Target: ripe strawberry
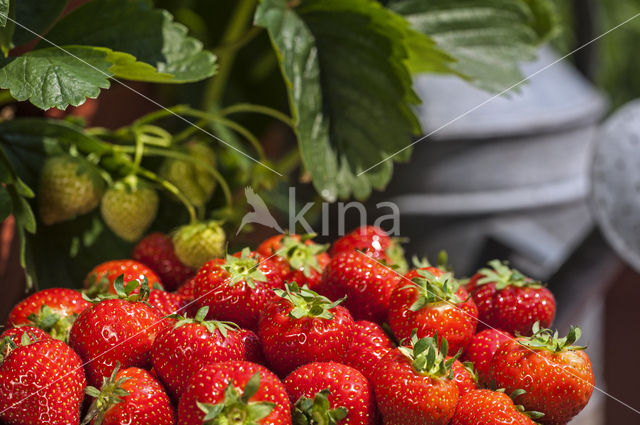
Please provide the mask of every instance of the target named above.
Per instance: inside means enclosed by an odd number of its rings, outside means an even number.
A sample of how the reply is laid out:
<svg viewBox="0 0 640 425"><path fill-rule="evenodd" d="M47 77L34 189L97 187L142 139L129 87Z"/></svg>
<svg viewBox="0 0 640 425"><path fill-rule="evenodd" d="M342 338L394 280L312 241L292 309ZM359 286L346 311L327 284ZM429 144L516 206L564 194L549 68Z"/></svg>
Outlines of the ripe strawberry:
<svg viewBox="0 0 640 425"><path fill-rule="evenodd" d="M381 327L375 323L366 321L357 321L354 325L354 329L352 339L343 359L343 363L356 369L362 373L368 379L373 381L373 376L379 371L376 367L378 361L394 348L394 345Z"/></svg>
<svg viewBox="0 0 640 425"><path fill-rule="evenodd" d="M176 186L189 201L196 207L202 207L208 202L212 195L216 185L216 181L212 176L211 169L215 169L216 163L216 159L215 154L206 142L194 141L190 141L184 146L187 154L193 157L196 162L187 160L170 158L165 160L160 169L160 174Z"/></svg>
<svg viewBox="0 0 640 425"><path fill-rule="evenodd" d="M123 278L121 274L114 283L117 295L104 296L97 303L80 314L71 329L69 340L70 345L86 363L85 369L89 383L94 386L101 384L102 378L110 376L118 361L124 368L135 367L150 368L152 343L162 324L162 318L156 309L145 303L149 291L146 279L142 283L141 287L138 291L138 281L131 281L123 288Z"/></svg>
<svg viewBox="0 0 640 425"><path fill-rule="evenodd" d="M533 337L521 337L503 343L494 355L491 365L491 377L499 388L504 388L508 392L523 389L525 393L514 398L522 405L527 409L545 413L538 421L544 424L554 425L565 424L586 406L594 388L594 376L589 358L582 347L572 345L579 339L581 333L579 328L571 328L567 337L560 338L549 329L541 329L537 322L532 329Z"/></svg>
<svg viewBox="0 0 640 425"><path fill-rule="evenodd" d="M259 364L266 364L266 362L259 337L253 332L247 329L239 329L240 336L243 343L243 358L244 360Z"/></svg>
<svg viewBox="0 0 640 425"><path fill-rule="evenodd" d="M501 329L512 334L531 335L532 325L538 320L544 328L550 326L555 316L555 300L551 292L540 283L529 279L518 271L497 260L489 262L490 268L481 269L467 284L467 289L471 294L478 308L480 321L479 330L489 327Z"/></svg>
<svg viewBox="0 0 640 425"><path fill-rule="evenodd" d="M96 425L145 424L173 425L175 421L175 413L169 398L162 387L154 377L146 370L133 367L121 370L117 365L110 377L105 377L100 390L94 387L87 387L85 391L88 395L94 398L85 422L92 417L91 424Z"/></svg>
<svg viewBox="0 0 640 425"><path fill-rule="evenodd" d="M155 218L158 210L159 197L154 189L138 180L136 176L128 176L117 182L107 190L102 198L100 207L102 217L109 228L118 236L124 240L130 242L137 241L147 230Z"/></svg>
<svg viewBox="0 0 640 425"><path fill-rule="evenodd" d="M155 308L161 316L166 316L174 314L188 315L188 301L182 296L176 293L167 292L159 289L154 289L150 291L148 303Z"/></svg>
<svg viewBox="0 0 640 425"><path fill-rule="evenodd" d="M49 225L73 219L78 215L88 213L98 206L104 190L104 181L94 166L85 159L64 154L50 157L45 162L41 174L38 193L39 216L45 225Z"/></svg>
<svg viewBox="0 0 640 425"><path fill-rule="evenodd" d="M91 304L82 298L82 294L74 290L63 288L52 288L39 291L31 295L16 305L9 314L8 322L8 326L17 326L30 325L38 327L51 334L54 338L66 341L68 337L69 330L76 318L80 313L91 305Z"/></svg>
<svg viewBox="0 0 640 425"><path fill-rule="evenodd" d="M463 359L472 362L477 373L480 383L484 385L489 385L490 381L490 368L492 359L499 346L506 341L512 339L512 336L503 331L491 329L487 329L476 334L471 340L463 354Z"/></svg>
<svg viewBox="0 0 640 425"><path fill-rule="evenodd" d="M310 239L315 235L311 234L302 236L294 234L295 235L276 235L266 240L258 247L257 252L273 261L280 269L284 281L290 282L294 281L300 284L307 284L308 287L313 290L319 286L322 278L322 273L329 261L329 256L326 252L328 245L317 245Z"/></svg>
<svg viewBox="0 0 640 425"><path fill-rule="evenodd" d="M172 240L169 236L156 232L144 237L134 248L132 254L133 259L144 264L153 270L160 278L166 290L171 291L176 289L194 275L194 270L183 264L176 256Z"/></svg>
<svg viewBox="0 0 640 425"><path fill-rule="evenodd" d="M209 317L214 319L232 321L241 327L256 331L259 317L269 301L274 298L276 294L271 289L282 287L283 281L274 263L245 248L243 251L225 259L215 259L206 263L198 272L195 278L196 282L196 303L199 307L206 306L210 308Z"/></svg>
<svg viewBox="0 0 640 425"><path fill-rule="evenodd" d="M24 334L28 339L29 343L36 342L42 340L50 339L51 337L48 333L39 328L30 326L19 326L21 327L10 328L4 331L0 336L0 343L7 338L12 341L16 345L20 345ZM5 345L5 351L11 348L7 345ZM4 354L0 351L0 358Z"/></svg>
<svg viewBox="0 0 640 425"><path fill-rule="evenodd" d="M161 330L154 341L152 351L152 359L154 369L172 396L178 400L186 387L188 381L197 371L208 363L232 360L243 360L244 354L244 345L240 334L233 324L214 321L205 321L209 307L203 307L198 312L195 318L191 319L177 316L177 321Z"/></svg>
<svg viewBox="0 0 640 425"><path fill-rule="evenodd" d="M524 411L523 406L516 406L511 398L503 392L498 392L485 389L478 389L469 392L461 397L458 402L455 413L449 425L497 425L501 424L522 425L534 425L535 423Z"/></svg>
<svg viewBox="0 0 640 425"><path fill-rule="evenodd" d="M460 362L459 360L455 360L451 366L453 373L453 380L457 385L459 392L459 397L477 388L478 378L473 366L470 362Z"/></svg>
<svg viewBox="0 0 640 425"><path fill-rule="evenodd" d="M293 422L297 424L320 423L342 425L375 425L376 411L373 386L359 371L343 364L332 362L315 362L300 367L287 376L283 382L292 403L295 407L293 413Z"/></svg>
<svg viewBox="0 0 640 425"><path fill-rule="evenodd" d="M263 351L272 370L281 375L285 375L299 366L316 361L330 361L341 362L351 341L354 327L354 321L346 308L339 306L341 301L333 302L305 287L299 288L296 283L286 284L286 291L280 290L275 291L279 297L269 304L260 319L258 333L263 345Z"/></svg>
<svg viewBox="0 0 640 425"><path fill-rule="evenodd" d="M435 339L430 337L418 339L414 332L411 339L411 347L402 347L392 350L378 362L378 372L374 377L375 394L379 410L383 417L384 425L420 425L424 424L445 425L452 418L459 396L459 389L453 380L452 364L456 357L445 360L449 348L445 338L441 339L439 351Z"/></svg>
<svg viewBox="0 0 640 425"><path fill-rule="evenodd" d="M400 281L400 276L393 269L370 258L365 254L355 251L348 251L339 253L333 257L325 269L322 282L318 288L319 292L333 300L348 296L345 305L350 311L356 320L364 320L373 321L380 324L386 320L391 296L394 289Z"/></svg>
<svg viewBox="0 0 640 425"><path fill-rule="evenodd" d="M172 240L176 255L181 262L187 266L196 269L200 268L208 261L217 257L223 256L226 242L226 235L219 221L209 221L182 226L173 235Z"/></svg>
<svg viewBox="0 0 640 425"><path fill-rule="evenodd" d="M284 387L275 375L262 366L244 361L230 361L218 363L212 363L199 370L190 380L188 386L180 400L178 411L178 425L229 424L291 425L291 413L289 401Z"/></svg>
<svg viewBox="0 0 640 425"><path fill-rule="evenodd" d="M77 354L63 342L48 337L33 343L28 334L23 334L20 345L16 344L8 337L3 343L9 346L8 351L0 347L0 422L5 422L9 425L32 425L36 424L59 425L79 424L80 409L86 384L81 361Z"/></svg>
<svg viewBox="0 0 640 425"><path fill-rule="evenodd" d="M130 282L136 280L141 281L146 278L150 286L154 286L162 283L157 275L148 267L138 261L130 260L112 260L100 264L90 271L84 281L84 286L92 296L110 293L115 295L114 281L121 275L123 275L124 282Z"/></svg>
<svg viewBox="0 0 640 425"><path fill-rule="evenodd" d="M189 317L193 317L197 313L198 307L195 301L196 295L195 293L196 289L196 283L195 276L188 280L178 288L174 293L184 298L188 304L184 315Z"/></svg>
<svg viewBox="0 0 640 425"><path fill-rule="evenodd" d="M386 264L395 266L401 274L407 271L407 265L403 250L398 241L392 238L383 230L376 226L363 226L336 240L333 244L329 253L332 258L342 252L363 251L377 260L381 260Z"/></svg>
<svg viewBox="0 0 640 425"><path fill-rule="evenodd" d="M417 329L418 337L432 336L436 333L447 340L452 351L457 351L464 348L474 335L477 323L477 308L464 289L459 286L450 273L444 273L437 268L430 267L411 271L404 277L404 281L397 286L392 295L389 310L389 323L394 334L398 340L407 339L411 334L413 329Z"/></svg>
<svg viewBox="0 0 640 425"><path fill-rule="evenodd" d="M188 280L177 289L175 293L180 295L188 301L193 301L196 297L195 289L197 283L194 276Z"/></svg>

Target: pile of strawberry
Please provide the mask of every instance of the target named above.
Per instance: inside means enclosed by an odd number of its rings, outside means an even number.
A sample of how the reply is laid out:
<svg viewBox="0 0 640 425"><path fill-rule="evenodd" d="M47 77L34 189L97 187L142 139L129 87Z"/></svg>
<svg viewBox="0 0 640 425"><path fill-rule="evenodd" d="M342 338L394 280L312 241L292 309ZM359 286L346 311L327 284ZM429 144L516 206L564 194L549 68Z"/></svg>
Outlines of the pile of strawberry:
<svg viewBox="0 0 640 425"><path fill-rule="evenodd" d="M68 289L46 289L29 296L12 310L0 347L0 421L13 425L139 424L146 425L246 425L255 424L286 425L408 425L565 424L587 405L595 383L588 356L576 343L581 331L574 327L563 339L547 328L553 322L556 301L544 286L496 260L467 281L457 280L445 265L431 266L424 261L408 272L397 243L377 227L364 227L337 240L330 250L301 235L278 235L263 242L255 252L247 248L230 256L208 260L196 273L178 261L168 236L152 233L137 245L131 259L100 264L87 276L84 293Z"/></svg>

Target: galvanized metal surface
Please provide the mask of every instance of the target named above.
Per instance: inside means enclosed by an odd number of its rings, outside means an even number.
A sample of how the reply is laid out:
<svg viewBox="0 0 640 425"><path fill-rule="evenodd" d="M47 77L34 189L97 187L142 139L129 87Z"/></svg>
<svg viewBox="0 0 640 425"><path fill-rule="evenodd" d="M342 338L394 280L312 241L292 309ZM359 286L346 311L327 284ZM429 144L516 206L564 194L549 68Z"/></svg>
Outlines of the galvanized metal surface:
<svg viewBox="0 0 640 425"><path fill-rule="evenodd" d="M593 214L607 239L621 257L640 272L640 99L624 106L605 122L598 136L591 170L592 184L589 198Z"/></svg>
<svg viewBox="0 0 640 425"><path fill-rule="evenodd" d="M560 58L551 48L545 47L540 50L537 60L522 65L523 75L533 77L505 95L494 98L495 95L473 87L459 78L433 75L419 76L415 82L416 91L422 95L423 103L417 111L426 134L445 126L430 138L434 140L478 139L552 132L598 120L607 109L605 98L567 61L555 62Z"/></svg>

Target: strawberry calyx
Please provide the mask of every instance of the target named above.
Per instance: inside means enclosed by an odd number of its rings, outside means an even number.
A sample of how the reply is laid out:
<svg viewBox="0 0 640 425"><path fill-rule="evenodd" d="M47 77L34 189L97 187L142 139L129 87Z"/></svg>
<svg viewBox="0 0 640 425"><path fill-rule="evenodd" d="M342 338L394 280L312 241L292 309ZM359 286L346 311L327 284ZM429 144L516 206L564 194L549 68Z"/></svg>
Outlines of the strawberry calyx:
<svg viewBox="0 0 640 425"><path fill-rule="evenodd" d="M469 373L473 381L476 385L479 381L479 377L474 365L473 362L467 361L463 361L462 364L467 372Z"/></svg>
<svg viewBox="0 0 640 425"><path fill-rule="evenodd" d="M519 271L508 266L508 261L493 260L488 263L491 268L483 268L478 271L478 273L484 276L477 280L476 285L482 285L491 283L495 283L496 289L500 290L510 286L522 288L522 287L539 288L543 286L541 282L530 279Z"/></svg>
<svg viewBox="0 0 640 425"><path fill-rule="evenodd" d="M285 290L275 288L274 292L280 297L290 302L294 308L289 312L289 316L295 319L300 319L304 317L317 317L327 319L333 319L332 309L336 307L346 300L346 296L334 302L324 296L320 295L308 288L306 284L301 287L295 282L285 283Z"/></svg>
<svg viewBox="0 0 640 425"><path fill-rule="evenodd" d="M583 346L574 345L581 336L581 329L578 327L571 326L567 336L560 338L557 329L555 332L550 329L540 327L539 320L532 327L532 336L528 337L523 337L517 333L518 343L523 346L536 350L546 350L555 353L567 351L575 351L587 349Z"/></svg>
<svg viewBox="0 0 640 425"><path fill-rule="evenodd" d="M435 378L442 378L453 379L454 374L452 368L453 364L463 352L461 348L454 356L447 358L448 350L448 343L445 338L441 338L438 348L438 337L437 332L433 337L417 338L417 329L414 329L410 341L410 346L399 346L400 352L412 361L412 367L417 373Z"/></svg>
<svg viewBox="0 0 640 425"><path fill-rule="evenodd" d="M103 382L100 390L92 386L85 387L85 393L94 399L87 414L80 425L88 424L94 419L94 425L99 425L103 422L105 413L113 406L123 401L122 397L128 396L129 392L123 389L122 384L132 378L126 377L115 379L120 367L120 363L116 361L116 366L109 377L103 377Z"/></svg>
<svg viewBox="0 0 640 425"><path fill-rule="evenodd" d="M259 261L254 257L253 257L249 248L243 248L239 257L231 255L227 255L225 262L220 267L228 273L229 277L227 280L227 284L233 287L239 282L244 281L250 288L255 289L255 281L265 282L267 279L263 272L259 269Z"/></svg>
<svg viewBox="0 0 640 425"><path fill-rule="evenodd" d="M8 336L4 337L0 342L0 366L11 352L17 349L17 348L30 345L38 341L38 339L32 332L28 331L23 333L19 344L13 341L13 339Z"/></svg>
<svg viewBox="0 0 640 425"><path fill-rule="evenodd" d="M527 392L523 389L516 389L512 393L508 395L514 402L514 407L515 405L516 410L524 414L534 420L539 419L545 415L544 413L537 411L527 411L523 405L519 404L514 400ZM501 388L494 391L498 392L505 393L505 388Z"/></svg>
<svg viewBox="0 0 640 425"><path fill-rule="evenodd" d="M203 420L203 425L217 425L221 424L230 425L259 425L259 421L268 416L275 407L275 403L262 401L258 402L249 402L250 398L254 396L258 391L260 387L260 373L256 372L248 381L243 391L241 393L230 381L224 392L224 398L219 404L212 404L197 402L198 408L206 414Z"/></svg>
<svg viewBox="0 0 640 425"><path fill-rule="evenodd" d="M67 341L70 329L78 315L76 314L67 315L63 314L58 310L53 309L44 303L38 313L30 313L27 318L34 326L39 328L50 334L54 338L63 341Z"/></svg>
<svg viewBox="0 0 640 425"><path fill-rule="evenodd" d="M301 235L297 238L290 235L284 235L281 240L282 248L283 252L282 256L286 259L292 270L302 270L305 277L310 277L313 269L320 273L323 271L317 260L317 256L327 251L329 244L306 244L305 242L315 237L314 232L309 234Z"/></svg>
<svg viewBox="0 0 640 425"><path fill-rule="evenodd" d="M325 389L315 394L314 398L308 398L303 396L298 399L294 405L294 409L292 413L292 421L293 425L308 425L312 424L323 425L336 425L341 420L347 417L348 413L348 409L341 406L331 410L328 398L330 393L329 389Z"/></svg>
<svg viewBox="0 0 640 425"><path fill-rule="evenodd" d="M388 262L394 265L396 270L401 273L405 273L408 269L408 265L405 256L404 250L401 245L401 242L405 242L405 239L401 238L392 238L392 241L388 248L383 252L385 252L385 256L388 260Z"/></svg>
<svg viewBox="0 0 640 425"><path fill-rule="evenodd" d="M457 295L459 285L451 273L445 273L439 276L436 276L427 270L417 269L419 276L411 279L411 283L401 289L410 288L415 288L418 292L418 297L415 302L411 305L409 309L414 312L418 311L430 304L441 302L447 302L457 304L466 301Z"/></svg>
<svg viewBox="0 0 640 425"><path fill-rule="evenodd" d="M91 298L95 298L101 295L109 294L110 282L108 278L105 274L98 281L96 273L92 273L88 278L87 284L87 288L82 292Z"/></svg>
<svg viewBox="0 0 640 425"><path fill-rule="evenodd" d="M135 279L129 282L125 286L124 281L124 274L120 274L114 281L113 285L116 293L114 294L100 294L93 298L89 297L88 293L83 293L83 299L94 304L96 304L104 300L111 299L120 299L131 302L141 302L150 306L148 302L150 291L148 280L145 275L141 280ZM134 291L139 288L138 292Z"/></svg>
<svg viewBox="0 0 640 425"><path fill-rule="evenodd" d="M434 267L447 272L453 272L453 269L448 260L448 253L444 250L442 250L438 253L437 262L434 266L426 257L420 258L414 255L412 258L412 263L415 269L423 269L431 267Z"/></svg>
<svg viewBox="0 0 640 425"><path fill-rule="evenodd" d="M213 334L217 331L226 339L229 330L235 330L240 329L238 325L232 322L211 320L206 320L206 317L209 311L209 306L202 306L197 312L194 318L188 318L175 314L168 316L168 318L177 319L177 321L173 328L176 329L190 323L199 324L205 327L209 333Z"/></svg>

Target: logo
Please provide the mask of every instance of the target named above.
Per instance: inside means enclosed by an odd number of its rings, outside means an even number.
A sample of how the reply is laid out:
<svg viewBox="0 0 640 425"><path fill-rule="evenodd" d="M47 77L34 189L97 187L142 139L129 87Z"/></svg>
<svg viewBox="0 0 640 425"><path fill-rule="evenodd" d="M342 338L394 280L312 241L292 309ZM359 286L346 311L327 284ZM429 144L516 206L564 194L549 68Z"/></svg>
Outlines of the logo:
<svg viewBox="0 0 640 425"><path fill-rule="evenodd" d="M296 187L289 187L288 230L294 233L298 229L307 234L311 233L324 236L329 236L337 230L339 237L346 234L345 226L349 214L357 214L361 227L369 223L368 211L363 203L354 201L346 203L342 202L337 203L337 222L330 227L330 204L325 202L321 203L321 231L319 232L313 228L305 218L305 214L314 206L314 202L308 202L299 209L296 203ZM245 193L247 204L253 209L244 215L236 234L237 236L247 224L258 224L275 230L282 234L286 232L271 213L266 203L251 187L246 186ZM396 236L400 234L399 220L400 216L399 207L394 202L380 202L375 205L376 209L390 209L390 214L378 215L372 224L385 229L389 235ZM384 225L388 221L392 225Z"/></svg>
<svg viewBox="0 0 640 425"><path fill-rule="evenodd" d="M243 217L240 225L236 233L236 235L248 224L259 224L276 230L281 233L285 233L283 230L270 212L264 200L257 194L254 191L251 187L247 186L245 189L245 195L248 203L253 209L253 211L246 213Z"/></svg>

